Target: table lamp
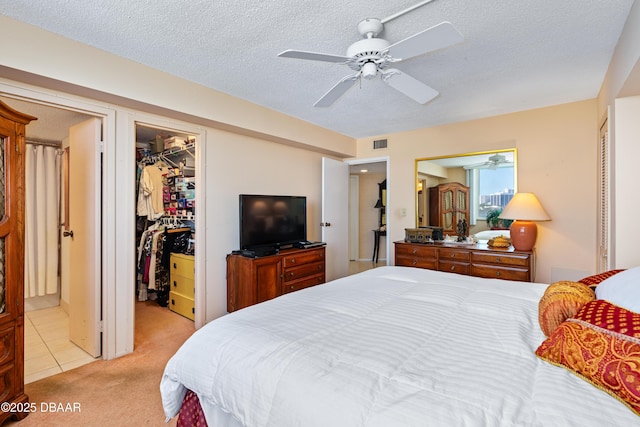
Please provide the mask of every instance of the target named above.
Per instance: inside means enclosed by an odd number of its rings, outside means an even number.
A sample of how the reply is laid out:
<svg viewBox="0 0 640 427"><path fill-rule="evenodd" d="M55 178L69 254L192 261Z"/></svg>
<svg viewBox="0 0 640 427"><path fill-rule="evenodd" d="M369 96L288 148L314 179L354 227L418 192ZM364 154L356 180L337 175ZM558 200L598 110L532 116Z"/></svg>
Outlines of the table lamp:
<svg viewBox="0 0 640 427"><path fill-rule="evenodd" d="M510 228L510 235L512 244L516 250L527 251L531 251L534 247L537 236L537 226L535 222L540 221L550 221L551 219L536 197L533 193L519 193L515 194L511 200L500 214L499 218L514 220Z"/></svg>

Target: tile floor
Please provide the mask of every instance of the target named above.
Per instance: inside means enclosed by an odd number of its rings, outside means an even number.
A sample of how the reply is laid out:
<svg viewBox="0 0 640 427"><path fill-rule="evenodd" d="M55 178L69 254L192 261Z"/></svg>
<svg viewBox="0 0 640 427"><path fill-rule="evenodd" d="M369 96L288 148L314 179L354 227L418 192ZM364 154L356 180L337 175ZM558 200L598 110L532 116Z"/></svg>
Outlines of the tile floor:
<svg viewBox="0 0 640 427"><path fill-rule="evenodd" d="M58 306L49 308L25 312L25 383L30 383L83 365L97 360L69 341L68 333L69 327L68 315Z"/></svg>

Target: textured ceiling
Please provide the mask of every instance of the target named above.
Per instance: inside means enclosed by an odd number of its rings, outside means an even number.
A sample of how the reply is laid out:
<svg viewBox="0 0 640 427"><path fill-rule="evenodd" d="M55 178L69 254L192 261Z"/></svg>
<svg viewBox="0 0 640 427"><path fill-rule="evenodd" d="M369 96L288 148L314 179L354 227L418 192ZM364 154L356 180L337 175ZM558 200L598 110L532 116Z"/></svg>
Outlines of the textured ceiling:
<svg viewBox="0 0 640 427"><path fill-rule="evenodd" d="M365 18L374 17L383 19L417 4L420 0L278 0L250 1L102 0L84 1L62 0L3 1L0 10L2 14L169 73L353 137L373 136L593 98L597 95L633 0L436 0L387 23L381 37L393 43L443 21L450 21L466 38L461 44L400 62L396 67L440 92L439 97L422 106L376 79L357 84L329 108L317 108L312 105L342 77L353 72L344 65L277 57L285 48L344 55L348 46L360 38L356 25Z"/></svg>

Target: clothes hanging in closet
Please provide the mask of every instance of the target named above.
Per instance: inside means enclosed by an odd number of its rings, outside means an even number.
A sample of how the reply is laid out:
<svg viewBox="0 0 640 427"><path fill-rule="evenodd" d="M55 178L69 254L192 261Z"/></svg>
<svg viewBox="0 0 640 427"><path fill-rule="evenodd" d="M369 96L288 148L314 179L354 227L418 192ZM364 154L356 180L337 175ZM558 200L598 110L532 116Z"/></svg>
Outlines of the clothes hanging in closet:
<svg viewBox="0 0 640 427"><path fill-rule="evenodd" d="M156 220L164 215L163 190L163 175L168 173L167 165L162 162L156 162L155 164L143 166L140 176L138 193L137 214L140 216L145 216L150 220Z"/></svg>
<svg viewBox="0 0 640 427"><path fill-rule="evenodd" d="M153 224L142 233L138 249L138 301L145 301L155 297L159 305L164 306L168 305L170 285L169 279L170 263L170 252L184 253L183 248L190 237L192 230L188 227L172 228L158 222Z"/></svg>

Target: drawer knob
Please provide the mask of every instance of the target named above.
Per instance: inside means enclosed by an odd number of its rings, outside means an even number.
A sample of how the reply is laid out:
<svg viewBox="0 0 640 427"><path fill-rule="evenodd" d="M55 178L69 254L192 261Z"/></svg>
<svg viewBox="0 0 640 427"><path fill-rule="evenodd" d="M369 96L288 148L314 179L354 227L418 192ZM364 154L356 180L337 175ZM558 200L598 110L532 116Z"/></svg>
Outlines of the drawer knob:
<svg viewBox="0 0 640 427"><path fill-rule="evenodd" d="M290 276L293 277L294 275L294 273L292 272L290 272Z"/></svg>
<svg viewBox="0 0 640 427"><path fill-rule="evenodd" d="M322 265L318 265L317 267L319 271L320 270L322 269Z"/></svg>
<svg viewBox="0 0 640 427"><path fill-rule="evenodd" d="M294 286L292 286L294 285L290 286L290 290L294 290Z"/></svg>
<svg viewBox="0 0 640 427"><path fill-rule="evenodd" d="M295 258L291 258L290 262L293 263L295 263Z"/></svg>
<svg viewBox="0 0 640 427"><path fill-rule="evenodd" d="M496 273L496 277L497 275L499 277L501 274L500 270L499 272L498 270Z"/></svg>
<svg viewBox="0 0 640 427"><path fill-rule="evenodd" d="M415 258L412 263L414 265L418 264L417 263L417 261Z"/></svg>
<svg viewBox="0 0 640 427"><path fill-rule="evenodd" d="M412 252L414 254L418 253L417 252L417 249L414 248Z"/></svg>
<svg viewBox="0 0 640 427"><path fill-rule="evenodd" d="M451 266L450 270L453 271L455 271L455 266Z"/></svg>
<svg viewBox="0 0 640 427"><path fill-rule="evenodd" d="M174 281L173 282L174 287L177 287L177 283L178 282Z"/></svg>
<svg viewBox="0 0 640 427"><path fill-rule="evenodd" d="M455 258L455 254L453 253L449 256L451 256L451 258Z"/></svg>
<svg viewBox="0 0 640 427"><path fill-rule="evenodd" d="M496 262L500 263L501 262L501 258L499 257L497 257L496 260Z"/></svg>
<svg viewBox="0 0 640 427"><path fill-rule="evenodd" d="M174 270L176 267L177 269L177 265L175 262L173 265Z"/></svg>

